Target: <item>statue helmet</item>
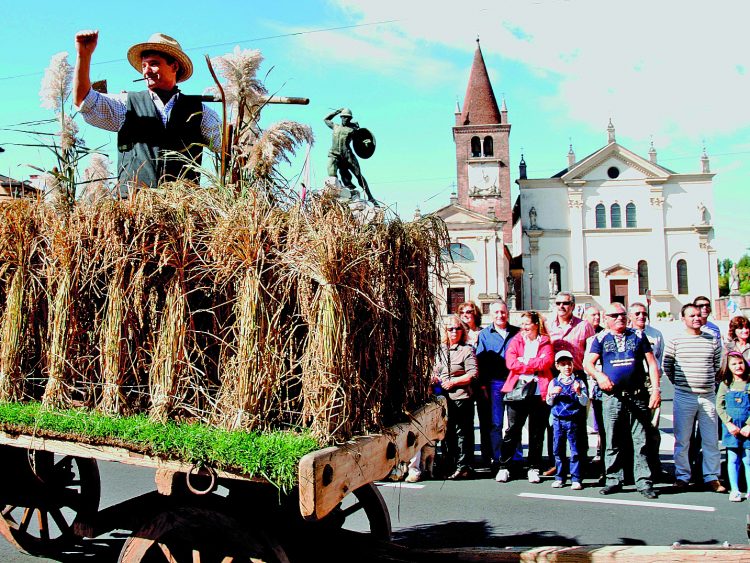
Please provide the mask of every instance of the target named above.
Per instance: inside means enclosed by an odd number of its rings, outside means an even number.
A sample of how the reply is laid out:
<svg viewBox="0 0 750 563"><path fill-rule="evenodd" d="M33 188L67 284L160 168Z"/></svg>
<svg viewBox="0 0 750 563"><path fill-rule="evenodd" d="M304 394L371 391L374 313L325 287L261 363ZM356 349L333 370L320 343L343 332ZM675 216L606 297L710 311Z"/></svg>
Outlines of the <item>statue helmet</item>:
<svg viewBox="0 0 750 563"><path fill-rule="evenodd" d="M351 118L352 117L352 113L350 109L348 108L342 108L342 112L341 110L340 115L342 117L346 116Z"/></svg>

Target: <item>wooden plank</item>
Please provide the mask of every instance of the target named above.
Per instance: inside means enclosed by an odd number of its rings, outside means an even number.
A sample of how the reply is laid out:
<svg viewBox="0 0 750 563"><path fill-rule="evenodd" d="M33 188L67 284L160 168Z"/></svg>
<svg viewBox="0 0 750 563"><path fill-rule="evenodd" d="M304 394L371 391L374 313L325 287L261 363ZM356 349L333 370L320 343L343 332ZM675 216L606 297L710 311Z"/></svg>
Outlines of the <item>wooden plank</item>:
<svg viewBox="0 0 750 563"><path fill-rule="evenodd" d="M13 435L0 431L0 445L7 445L21 448L46 451L61 455L67 455L84 458L90 458L102 461L117 462L142 467L175 472L187 472L194 468L193 464L159 458L132 451L125 448L102 445L96 445L25 435ZM216 471L217 477L223 478L260 481L266 482L261 478L255 478L225 471Z"/></svg>
<svg viewBox="0 0 750 563"><path fill-rule="evenodd" d="M724 548L720 546L697 546L693 549L675 549L670 546L607 546L599 545L577 546L511 547L460 547L426 548L409 547L395 543L378 540L342 529L337 532L333 540L329 537L326 542L306 544L308 560L342 561L351 559L351 553L367 553L367 561L395 563L587 563L616 563L735 562L748 562L748 546L740 545Z"/></svg>
<svg viewBox="0 0 750 563"><path fill-rule="evenodd" d="M425 444L444 438L446 429L446 399L440 396L437 401L429 403L414 413L410 421L391 427L382 434L357 438L342 445L327 448L308 454L301 459L299 465L300 510L304 518L310 520L321 519L337 506L348 493L361 486L385 478L400 462L408 462Z"/></svg>

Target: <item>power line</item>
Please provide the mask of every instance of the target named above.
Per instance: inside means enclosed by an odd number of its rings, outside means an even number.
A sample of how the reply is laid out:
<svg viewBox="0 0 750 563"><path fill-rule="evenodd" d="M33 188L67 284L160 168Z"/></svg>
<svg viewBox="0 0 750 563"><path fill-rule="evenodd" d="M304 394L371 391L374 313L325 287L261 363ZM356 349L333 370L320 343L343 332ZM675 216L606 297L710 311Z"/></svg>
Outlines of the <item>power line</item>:
<svg viewBox="0 0 750 563"><path fill-rule="evenodd" d="M183 49L186 51L192 51L209 49L219 47L231 46L251 42L256 42L268 40L334 31L387 24L403 21L398 19L380 21L323 28L280 34L259 37L227 42L190 47ZM43 75L43 72L32 72L15 75L0 77L0 81L5 81L20 78ZM125 59L116 59L92 63L92 66L96 66L122 62Z"/></svg>

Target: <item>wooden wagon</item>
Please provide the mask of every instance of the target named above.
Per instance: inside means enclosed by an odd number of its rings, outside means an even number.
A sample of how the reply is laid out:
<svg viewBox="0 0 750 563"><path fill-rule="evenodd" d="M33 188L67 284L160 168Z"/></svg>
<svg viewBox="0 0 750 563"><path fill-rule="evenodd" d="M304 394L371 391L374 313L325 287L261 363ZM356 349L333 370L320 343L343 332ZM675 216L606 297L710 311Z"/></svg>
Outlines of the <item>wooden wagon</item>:
<svg viewBox="0 0 750 563"><path fill-rule="evenodd" d="M392 427L380 434L357 438L342 445L320 449L305 456L299 461L298 487L285 494L264 479L151 457L121 447L99 446L22 434L0 433L2 456L0 488L0 533L16 548L30 554L55 558L82 538L92 538L115 529L132 530L123 545L118 560L127 563L151 561L289 561L292 553L307 541L325 540L325 535L346 528L348 519L365 517L367 533L382 540L391 537L391 523L388 509L374 482L386 478L395 466L410 459L424 444L444 437L446 422L445 404L443 399L425 405L411 416L409 421ZM97 461L115 462L156 469L156 491L108 509L99 510L101 486Z"/></svg>

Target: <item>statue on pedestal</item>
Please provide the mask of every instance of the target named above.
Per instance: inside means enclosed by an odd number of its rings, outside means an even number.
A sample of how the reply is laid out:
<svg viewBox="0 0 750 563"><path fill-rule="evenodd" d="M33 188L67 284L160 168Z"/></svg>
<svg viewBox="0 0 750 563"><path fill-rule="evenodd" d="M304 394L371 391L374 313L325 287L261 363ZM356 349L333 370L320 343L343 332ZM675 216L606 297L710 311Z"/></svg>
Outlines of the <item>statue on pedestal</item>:
<svg viewBox="0 0 750 563"><path fill-rule="evenodd" d="M355 190L352 180L352 174L356 178L359 185L365 192L370 202L378 206L360 169L357 156L367 159L375 152L375 138L368 129L360 127L358 123L352 120L352 111L347 108L341 108L329 114L324 120L327 126L333 130L332 145L328 155L328 175L335 178L338 174L344 187L350 190ZM334 123L333 118L339 114L341 123Z"/></svg>
<svg viewBox="0 0 750 563"><path fill-rule="evenodd" d="M550 298L553 299L557 294L559 290L556 272L552 269L550 269L548 280L549 292Z"/></svg>
<svg viewBox="0 0 750 563"><path fill-rule="evenodd" d="M529 211L529 215L530 229L534 230L538 229L537 224L537 212L534 206Z"/></svg>
<svg viewBox="0 0 750 563"><path fill-rule="evenodd" d="M697 207L698 211L698 220L700 225L708 225L707 209L703 202L700 202Z"/></svg>
<svg viewBox="0 0 750 563"><path fill-rule="evenodd" d="M735 295L739 293L739 275L737 269L736 264L733 264L729 271L729 289L730 295Z"/></svg>

